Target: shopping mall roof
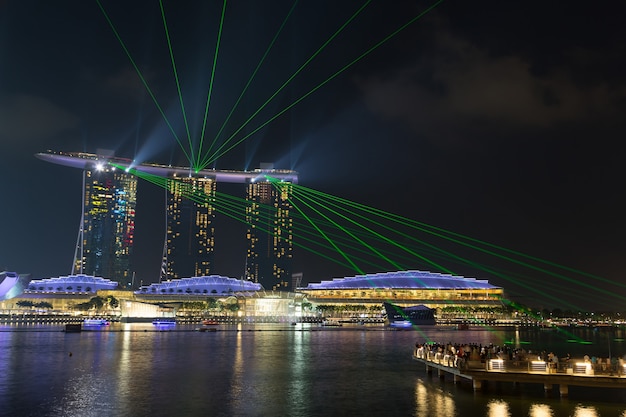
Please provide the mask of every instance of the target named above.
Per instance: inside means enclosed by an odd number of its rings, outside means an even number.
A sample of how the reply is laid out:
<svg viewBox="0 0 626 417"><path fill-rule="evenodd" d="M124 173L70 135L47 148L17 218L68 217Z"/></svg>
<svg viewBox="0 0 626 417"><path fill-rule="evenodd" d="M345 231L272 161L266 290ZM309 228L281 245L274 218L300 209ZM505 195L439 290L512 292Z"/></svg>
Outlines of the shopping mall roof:
<svg viewBox="0 0 626 417"><path fill-rule="evenodd" d="M136 294L178 294L183 293L194 294L217 295L222 295L235 292L250 291L258 291L262 289L261 284L252 282L247 280L239 280L232 278L215 275L210 276L194 277L171 280L140 287Z"/></svg>
<svg viewBox="0 0 626 417"><path fill-rule="evenodd" d="M95 292L99 290L112 290L117 288L118 283L104 278L81 274L63 276L52 278L48 278L31 280L28 286L29 292L37 291L52 292L66 292L70 291L85 292Z"/></svg>
<svg viewBox="0 0 626 417"><path fill-rule="evenodd" d="M399 271L397 272L390 272L360 275L352 277L338 278L328 281L323 281L319 283L311 283L306 287L300 288L304 290L350 289L392 288L395 289L501 289L491 284L486 280L478 280L478 279L424 271Z"/></svg>

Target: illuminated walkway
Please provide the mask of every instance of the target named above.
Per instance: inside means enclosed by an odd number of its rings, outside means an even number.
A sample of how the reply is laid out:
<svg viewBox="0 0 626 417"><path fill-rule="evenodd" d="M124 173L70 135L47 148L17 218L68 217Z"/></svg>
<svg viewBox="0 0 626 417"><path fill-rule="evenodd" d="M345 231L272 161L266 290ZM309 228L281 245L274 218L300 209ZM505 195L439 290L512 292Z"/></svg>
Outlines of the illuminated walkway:
<svg viewBox="0 0 626 417"><path fill-rule="evenodd" d="M590 363L582 362L574 363L572 368L561 370L550 369L544 361L518 361L499 359L490 359L485 362L459 359L454 356L431 351L422 347L414 349L413 360L424 364L429 374L436 368L441 379L447 374L452 374L455 384L464 379L471 380L475 391L481 390L483 381L522 383L542 383L546 391L552 390L553 385L558 385L561 396L568 396L568 386L575 386L609 388L626 388L626 365L621 365L621 369L615 374L609 372L601 374L594 374Z"/></svg>

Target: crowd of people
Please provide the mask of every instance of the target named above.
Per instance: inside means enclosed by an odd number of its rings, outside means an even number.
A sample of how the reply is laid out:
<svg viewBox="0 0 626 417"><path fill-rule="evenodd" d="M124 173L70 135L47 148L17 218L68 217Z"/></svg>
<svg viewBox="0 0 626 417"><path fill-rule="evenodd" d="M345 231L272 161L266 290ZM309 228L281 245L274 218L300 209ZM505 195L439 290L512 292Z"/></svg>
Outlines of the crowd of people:
<svg viewBox="0 0 626 417"><path fill-rule="evenodd" d="M569 368L573 373L574 362L580 362L586 364L589 369L596 373L608 373L620 375L624 373L625 361L623 357L617 357L603 358L585 355L581 360L576 361L572 359L569 353L561 357L553 352L527 350L521 347L501 346L493 344L484 345L475 343L438 343L434 342L422 343L417 342L415 346L414 355L418 358L437 362L444 365L461 369L466 369L471 362L485 364L492 359L501 359L508 362L512 368L520 367L527 368L530 361L544 361L547 372L568 372Z"/></svg>

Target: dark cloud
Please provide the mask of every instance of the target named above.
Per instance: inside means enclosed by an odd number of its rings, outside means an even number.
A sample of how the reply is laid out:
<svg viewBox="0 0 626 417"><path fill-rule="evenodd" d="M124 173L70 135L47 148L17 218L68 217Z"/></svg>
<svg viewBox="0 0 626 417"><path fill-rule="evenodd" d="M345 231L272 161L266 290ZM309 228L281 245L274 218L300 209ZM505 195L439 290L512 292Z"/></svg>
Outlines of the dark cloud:
<svg viewBox="0 0 626 417"><path fill-rule="evenodd" d="M134 101L141 101L146 95L146 87L135 70L129 67L124 67L117 71L107 76L101 84L101 88L108 94L116 96L121 100L126 99L130 99ZM155 76L154 72L150 71L144 71L141 75L150 89L154 93L159 91L154 85Z"/></svg>
<svg viewBox="0 0 626 417"><path fill-rule="evenodd" d="M0 96L0 146L14 146L22 142L37 143L42 143L47 139L77 127L79 120L75 115L46 98L23 94Z"/></svg>
<svg viewBox="0 0 626 417"><path fill-rule="evenodd" d="M523 128L540 129L566 123L588 123L613 120L622 109L620 105L626 98L626 85L611 86L603 80L577 84L574 74L565 67L555 67L547 73L537 75L532 72L533 62L519 54L492 56L487 49L448 33L437 35L435 53L420 57L418 64L401 68L389 74L358 79L357 83L369 108L382 118L403 123L419 134L435 129L471 139L466 129L480 123L480 130L488 129L498 133L508 130ZM583 53L578 49L578 57Z"/></svg>

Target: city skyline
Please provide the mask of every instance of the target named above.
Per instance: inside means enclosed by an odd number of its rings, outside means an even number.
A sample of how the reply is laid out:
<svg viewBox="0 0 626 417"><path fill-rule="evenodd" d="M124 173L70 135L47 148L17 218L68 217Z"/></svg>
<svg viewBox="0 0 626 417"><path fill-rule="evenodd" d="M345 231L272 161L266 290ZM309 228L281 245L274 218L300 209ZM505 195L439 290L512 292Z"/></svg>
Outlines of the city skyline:
<svg viewBox="0 0 626 417"><path fill-rule="evenodd" d="M513 5L490 1L473 4L444 1L332 79L328 78L430 7L435 2L298 2L225 131L231 135L293 75L292 79L234 139L253 134L213 162L209 167L246 170L268 161L299 172L301 185L581 270L615 283L624 283L623 241L625 200L622 194L625 123L622 116L626 82L622 42L624 5L612 4L593 10L575 3L564 7L535 1ZM74 171L38 162L32 154L46 150L95 152L99 148L114 149L119 156L176 165L189 164L171 132L188 141L159 3L119 5L109 1L94 2L55 4L35 1L15 2L0 2L2 78L0 104L1 191L5 202L1 225L0 266L38 278L68 274L75 246L81 179ZM215 134L292 8L291 0L268 3L246 2L227 3L219 54L215 54L222 2L193 3L186 8L163 2L192 139L200 138L210 81L215 79L206 127ZM164 220L161 212L137 220L138 277L157 275L160 266L163 234L148 226ZM350 275L354 271L295 248L293 271L303 272L303 283ZM595 297L588 304L615 304L625 293L593 278L576 278ZM163 206L163 191L140 180L138 194L148 207ZM240 276L244 257L229 256L216 260L225 276ZM480 275L461 266L454 273L488 279L508 289L511 285L488 273ZM132 64L136 65L171 124L170 130ZM364 9L305 66L301 68L362 5ZM216 231L232 255L247 250ZM573 282L555 281L550 294L562 293L564 298ZM523 301L537 296L521 286L515 291ZM263 123L300 98L297 104L261 128ZM538 283L534 274L528 274L527 282ZM244 224L233 234L246 233Z"/></svg>

